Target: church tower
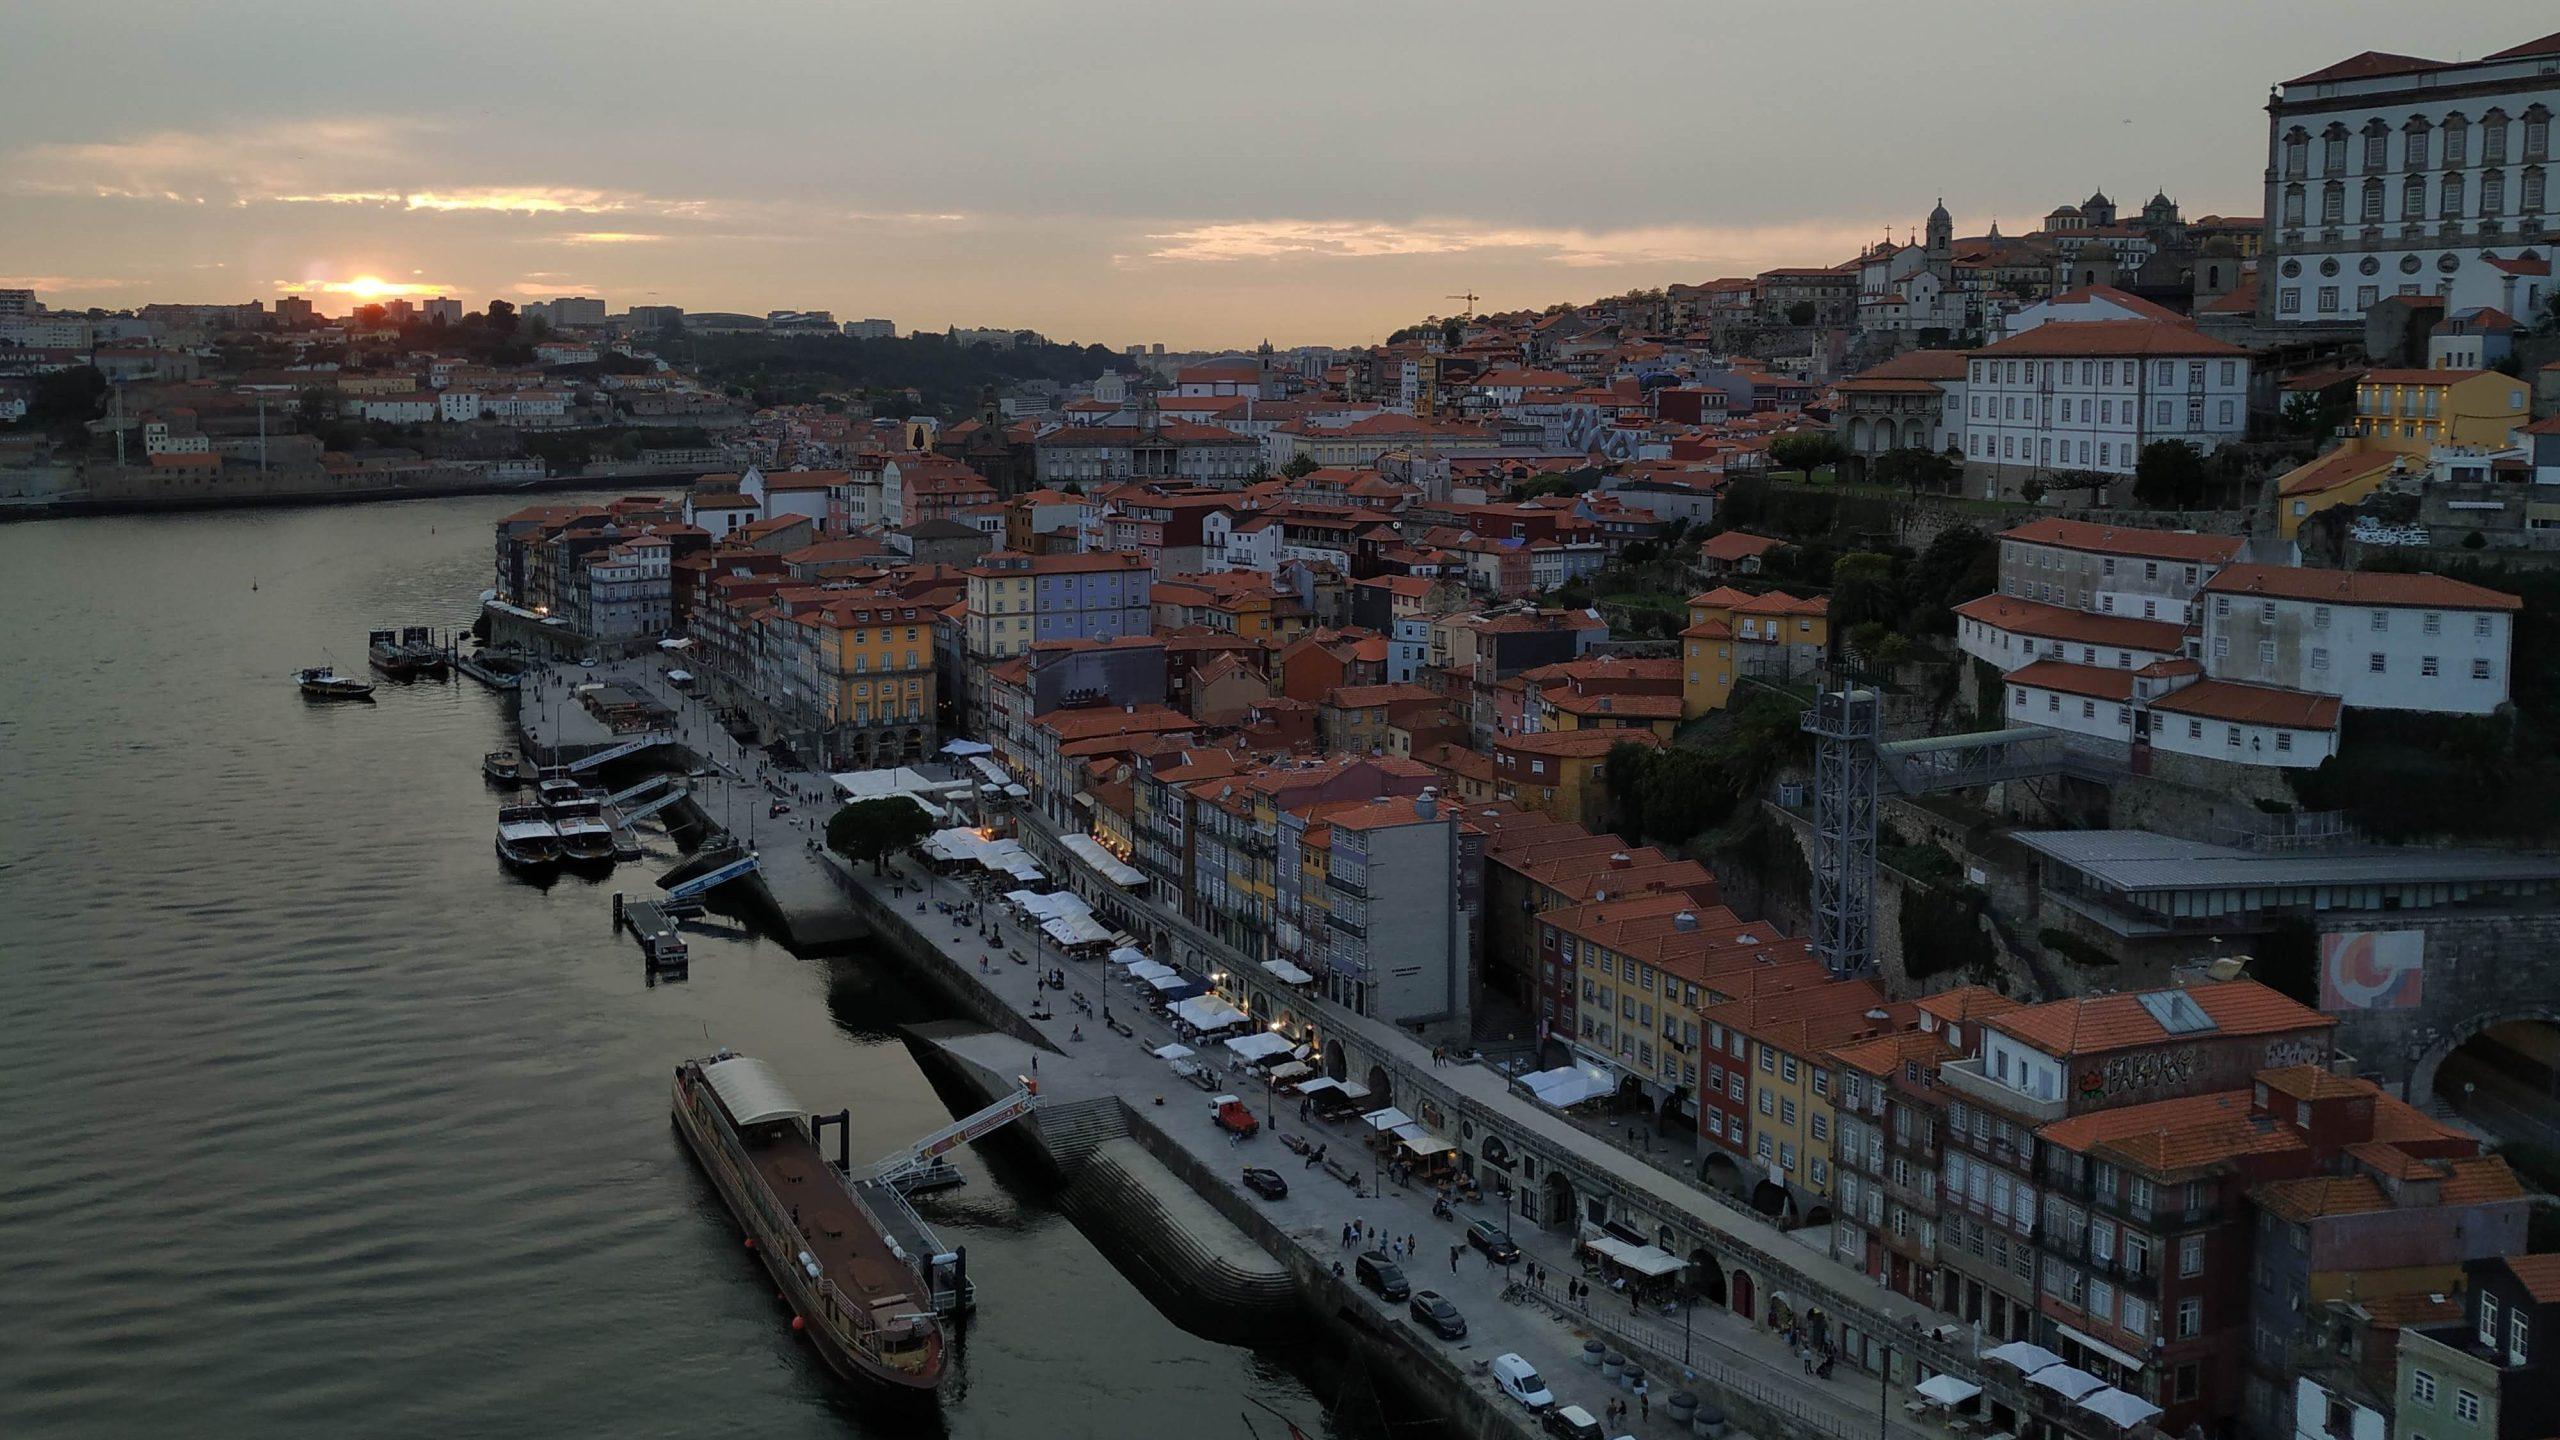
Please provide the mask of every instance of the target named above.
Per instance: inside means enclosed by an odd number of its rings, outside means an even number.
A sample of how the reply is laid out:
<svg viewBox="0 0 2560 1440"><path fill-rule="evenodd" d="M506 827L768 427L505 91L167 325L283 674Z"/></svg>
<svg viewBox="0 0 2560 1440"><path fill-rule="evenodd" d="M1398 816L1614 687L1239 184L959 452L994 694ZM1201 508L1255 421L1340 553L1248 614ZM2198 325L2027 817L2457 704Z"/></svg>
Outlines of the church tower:
<svg viewBox="0 0 2560 1440"><path fill-rule="evenodd" d="M1953 229L1952 219L1941 198L1926 220L1926 254L1932 261L1948 259L1952 257Z"/></svg>

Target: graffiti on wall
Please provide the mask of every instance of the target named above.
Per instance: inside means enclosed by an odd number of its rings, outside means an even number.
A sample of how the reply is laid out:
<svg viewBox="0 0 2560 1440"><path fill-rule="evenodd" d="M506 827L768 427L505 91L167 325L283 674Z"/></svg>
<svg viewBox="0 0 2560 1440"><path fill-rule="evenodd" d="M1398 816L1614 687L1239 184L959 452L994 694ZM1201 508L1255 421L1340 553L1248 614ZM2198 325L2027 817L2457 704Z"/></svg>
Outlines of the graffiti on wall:
<svg viewBox="0 0 2560 1440"><path fill-rule="evenodd" d="M2327 1011L2360 1011L2414 1009L2422 1003L2425 932L2417 930L2328 933L2320 937L2320 1005Z"/></svg>

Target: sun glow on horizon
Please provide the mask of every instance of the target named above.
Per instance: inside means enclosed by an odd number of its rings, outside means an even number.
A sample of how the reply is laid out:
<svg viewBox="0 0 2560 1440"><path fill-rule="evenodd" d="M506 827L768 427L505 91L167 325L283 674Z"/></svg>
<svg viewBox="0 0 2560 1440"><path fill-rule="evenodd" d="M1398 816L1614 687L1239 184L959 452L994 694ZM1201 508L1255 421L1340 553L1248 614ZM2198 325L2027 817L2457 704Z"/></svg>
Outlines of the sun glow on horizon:
<svg viewBox="0 0 2560 1440"><path fill-rule="evenodd" d="M317 279L295 282L277 281L277 289L290 294L343 296L367 302L393 298L444 296L455 292L451 285L392 281L367 272L345 280Z"/></svg>

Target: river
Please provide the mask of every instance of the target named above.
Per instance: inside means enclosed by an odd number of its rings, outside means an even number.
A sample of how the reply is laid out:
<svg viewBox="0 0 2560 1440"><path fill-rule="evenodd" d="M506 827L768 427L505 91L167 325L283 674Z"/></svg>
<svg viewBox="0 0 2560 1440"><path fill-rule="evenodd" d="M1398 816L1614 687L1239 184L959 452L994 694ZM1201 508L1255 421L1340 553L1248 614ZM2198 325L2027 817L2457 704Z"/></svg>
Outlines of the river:
<svg viewBox="0 0 2560 1440"><path fill-rule="evenodd" d="M787 1315L670 1130L665 1107L671 1062L722 1045L769 1059L814 1109L853 1106L857 1152L885 1152L950 1118L893 1028L932 1009L867 958L804 959L735 927L696 937L690 982L646 986L633 944L610 930L609 891L646 889L671 847L599 881L532 887L500 872L479 756L511 740L504 701L468 680L383 685L377 705L307 705L286 677L324 659L360 673L368 625L465 622L491 568L493 520L518 502L480 499L0 525L0 1284L0 1436L99 1436L883 1436L786 1330ZM972 1184L922 1203L947 1240L967 1245L981 1297L943 1407L950 1436L1244 1436L1248 1396L1328 1435L1383 1433L1366 1388L1303 1352L1258 1352L1205 1342L1168 1323L1000 1152L959 1156Z"/></svg>

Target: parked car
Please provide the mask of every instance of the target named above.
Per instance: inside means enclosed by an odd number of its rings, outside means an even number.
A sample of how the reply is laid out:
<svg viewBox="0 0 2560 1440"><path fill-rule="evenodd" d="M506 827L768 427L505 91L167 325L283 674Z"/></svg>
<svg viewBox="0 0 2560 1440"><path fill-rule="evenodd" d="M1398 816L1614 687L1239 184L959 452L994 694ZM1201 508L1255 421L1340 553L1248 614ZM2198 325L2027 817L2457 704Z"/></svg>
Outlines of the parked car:
<svg viewBox="0 0 2560 1440"><path fill-rule="evenodd" d="M1237 1096L1223 1094L1214 1101L1213 1119L1219 1127L1241 1137L1250 1138L1259 1132L1260 1120Z"/></svg>
<svg viewBox="0 0 2560 1440"><path fill-rule="evenodd" d="M1467 1323L1453 1303L1435 1291L1425 1290L1413 1293L1409 1305L1409 1313L1414 1321L1425 1326L1445 1340L1463 1339L1467 1333Z"/></svg>
<svg viewBox="0 0 2560 1440"><path fill-rule="evenodd" d="M1541 1416L1541 1425L1545 1434L1568 1440L1603 1440L1605 1433L1599 1423L1588 1411L1577 1405L1563 1405L1548 1410Z"/></svg>
<svg viewBox="0 0 2560 1440"><path fill-rule="evenodd" d="M1355 1268L1356 1278L1361 1285L1391 1302L1407 1300L1411 1294L1411 1287L1398 1266L1381 1250L1367 1250L1358 1255Z"/></svg>
<svg viewBox="0 0 2560 1440"><path fill-rule="evenodd" d="M1469 1223L1465 1232L1468 1243L1499 1265L1518 1262L1522 1253L1502 1226L1490 1220L1478 1219Z"/></svg>
<svg viewBox="0 0 2560 1440"><path fill-rule="evenodd" d="M1554 1403L1554 1397L1532 1365L1517 1353L1504 1353L1490 1361L1489 1374L1503 1393L1533 1411L1543 1411Z"/></svg>
<svg viewBox="0 0 2560 1440"><path fill-rule="evenodd" d="M1248 1189L1268 1200L1277 1200L1287 1197L1288 1187L1284 1177L1274 1170L1260 1167L1246 1167L1242 1173L1242 1181Z"/></svg>

